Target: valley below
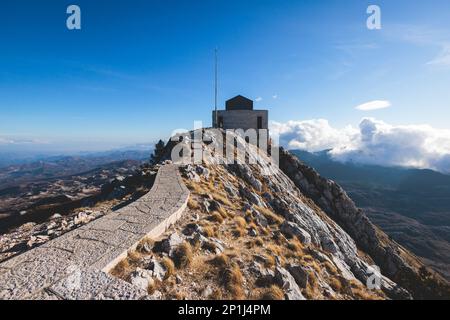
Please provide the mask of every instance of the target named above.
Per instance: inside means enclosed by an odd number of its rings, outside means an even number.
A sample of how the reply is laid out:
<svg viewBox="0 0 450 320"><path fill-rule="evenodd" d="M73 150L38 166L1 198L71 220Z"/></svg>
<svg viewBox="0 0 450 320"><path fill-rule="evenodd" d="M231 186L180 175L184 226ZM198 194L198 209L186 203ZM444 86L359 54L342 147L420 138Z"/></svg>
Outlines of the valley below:
<svg viewBox="0 0 450 320"><path fill-rule="evenodd" d="M312 153L297 150L292 152L302 161L315 169L318 173L327 178L334 180L341 185L358 207L362 208L369 218L389 236L394 240L421 258L423 262L437 271L450 280L450 176L430 170L423 170L360 165L349 163L342 163L332 160L326 152Z"/></svg>

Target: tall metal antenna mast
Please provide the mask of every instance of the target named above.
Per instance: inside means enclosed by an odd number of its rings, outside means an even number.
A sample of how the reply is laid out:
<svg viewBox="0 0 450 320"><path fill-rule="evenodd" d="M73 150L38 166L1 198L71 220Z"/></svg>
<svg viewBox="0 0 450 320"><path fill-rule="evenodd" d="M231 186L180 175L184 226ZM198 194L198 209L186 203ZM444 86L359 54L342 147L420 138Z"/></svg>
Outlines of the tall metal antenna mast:
<svg viewBox="0 0 450 320"><path fill-rule="evenodd" d="M215 121L214 127L216 128L219 126L218 121L217 99L218 93L218 50L216 46L215 51Z"/></svg>

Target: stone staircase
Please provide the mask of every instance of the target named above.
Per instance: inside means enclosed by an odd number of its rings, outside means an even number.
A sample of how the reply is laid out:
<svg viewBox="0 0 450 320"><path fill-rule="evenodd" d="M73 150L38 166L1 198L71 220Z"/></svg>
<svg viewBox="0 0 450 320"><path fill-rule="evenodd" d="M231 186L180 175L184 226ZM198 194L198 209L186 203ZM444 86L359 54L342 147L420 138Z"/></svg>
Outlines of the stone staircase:
<svg viewBox="0 0 450 320"><path fill-rule="evenodd" d="M145 299L147 293L128 283L107 274L119 261L126 257L128 251L135 248L144 237L158 237L172 224L178 220L186 207L189 196L189 192L182 180L177 165L169 164L160 167L151 191L135 202L88 224L80 228L67 233L39 247L0 264L0 299L141 299Z"/></svg>

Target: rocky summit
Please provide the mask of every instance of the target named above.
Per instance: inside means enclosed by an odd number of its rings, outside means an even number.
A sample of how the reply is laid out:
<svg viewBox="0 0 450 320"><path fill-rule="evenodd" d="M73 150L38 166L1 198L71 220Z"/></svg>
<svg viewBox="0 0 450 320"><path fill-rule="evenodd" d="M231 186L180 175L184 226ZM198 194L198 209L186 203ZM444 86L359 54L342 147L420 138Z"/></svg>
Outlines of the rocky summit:
<svg viewBox="0 0 450 320"><path fill-rule="evenodd" d="M35 236L29 251L0 264L1 298L104 299L269 299L278 300L337 299L341 300L428 299L450 299L450 287L446 280L422 264L420 260L373 225L363 211L358 208L337 183L323 178L312 168L284 149L279 148L279 165L273 165L272 160L255 146L247 143L244 162L226 163L219 151L225 133L220 131L208 136L208 142L200 143L203 159L197 163L173 161L173 153L182 149L186 160L199 145L193 132L180 135L164 147L153 160L153 164L145 168L146 172L158 172L150 191L139 198L130 200L100 214L84 209L85 214L78 213L68 222L58 215L39 228L45 228L43 236ZM70 222L81 227L69 230L61 236L47 230L58 230ZM79 274L80 284L67 286L74 275ZM19 277L25 272L30 277L38 277L29 283ZM245 145L245 139L236 135L232 140ZM29 231L38 227L34 226L22 227ZM40 263L33 263L34 256Z"/></svg>
<svg viewBox="0 0 450 320"><path fill-rule="evenodd" d="M155 299L279 299L295 300L318 299L443 299L450 297L450 286L444 279L421 263L415 256L393 241L374 225L335 182L325 179L286 150L280 149L280 166L271 166L269 157L261 154L255 146L249 145L246 154L247 163L220 164L222 155L217 153L219 140L212 136L201 146L205 156L200 164L179 164L184 182L190 191L188 207L178 222L172 226L158 239L146 239L110 272L125 281L141 283L142 270L148 270L146 286L149 293ZM172 152L178 144L191 144L194 137L190 132L175 142L169 142L159 162L170 160Z"/></svg>

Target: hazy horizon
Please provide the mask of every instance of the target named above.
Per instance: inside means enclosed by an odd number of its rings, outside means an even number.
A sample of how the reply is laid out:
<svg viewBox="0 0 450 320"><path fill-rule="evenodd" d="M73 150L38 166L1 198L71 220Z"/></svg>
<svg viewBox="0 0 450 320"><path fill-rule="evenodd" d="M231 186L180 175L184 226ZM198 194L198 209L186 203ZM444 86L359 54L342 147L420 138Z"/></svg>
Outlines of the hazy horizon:
<svg viewBox="0 0 450 320"><path fill-rule="evenodd" d="M255 100L255 108L268 109L271 124L284 146L312 151L331 149L334 156L344 161L355 157L362 163L424 167L445 171L450 168L450 128L448 124L450 96L450 2L437 0L411 4L405 0L376 2L381 10L381 30L369 30L366 25L368 1L350 0L343 5L341 1L260 1L213 1L115 1L113 5L104 1L75 1L82 11L81 30L66 29L67 3L18 1L3 3L0 15L2 47L0 55L0 152L66 152L101 151L168 138L172 131L179 128L192 129L194 120L201 120L207 128L211 123L211 112L214 102L214 48L219 48L219 108L229 98L241 94Z"/></svg>

